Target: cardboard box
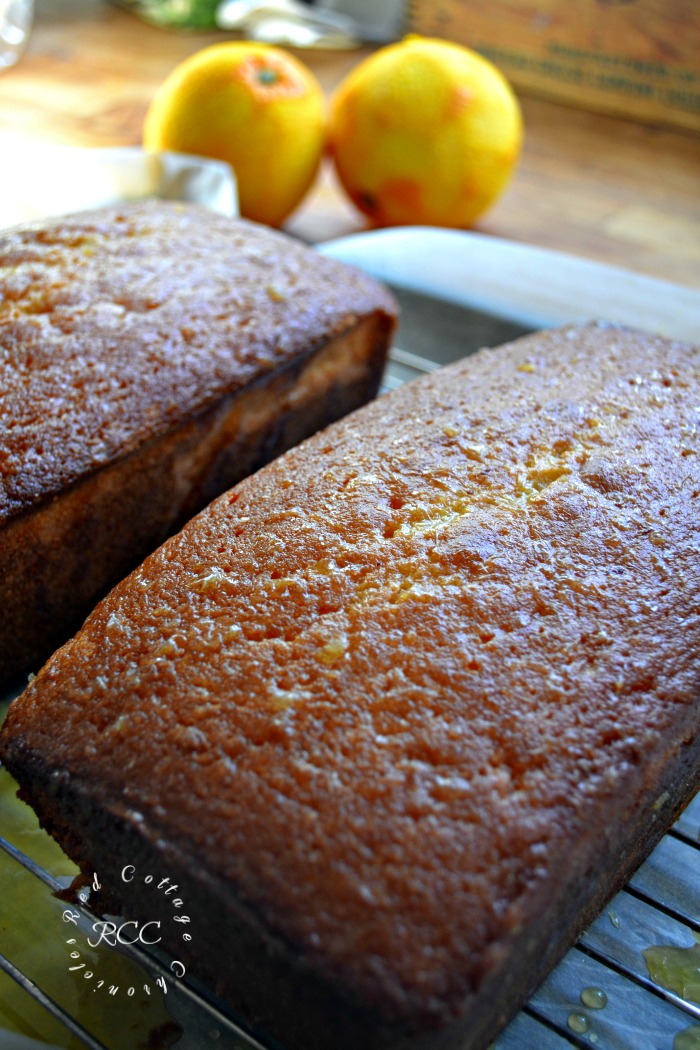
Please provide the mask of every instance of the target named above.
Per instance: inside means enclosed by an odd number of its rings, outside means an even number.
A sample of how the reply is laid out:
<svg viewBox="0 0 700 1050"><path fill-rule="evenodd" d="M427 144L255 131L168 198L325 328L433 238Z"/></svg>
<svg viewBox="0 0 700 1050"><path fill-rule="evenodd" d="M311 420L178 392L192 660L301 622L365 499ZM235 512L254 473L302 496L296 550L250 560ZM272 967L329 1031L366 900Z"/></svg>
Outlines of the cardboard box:
<svg viewBox="0 0 700 1050"><path fill-rule="evenodd" d="M475 49L493 61L522 93L538 94L566 103L652 122L659 122L700 131L700 4L695 0L547 0L538 3L524 0L410 0L409 20L412 31L453 40Z"/></svg>

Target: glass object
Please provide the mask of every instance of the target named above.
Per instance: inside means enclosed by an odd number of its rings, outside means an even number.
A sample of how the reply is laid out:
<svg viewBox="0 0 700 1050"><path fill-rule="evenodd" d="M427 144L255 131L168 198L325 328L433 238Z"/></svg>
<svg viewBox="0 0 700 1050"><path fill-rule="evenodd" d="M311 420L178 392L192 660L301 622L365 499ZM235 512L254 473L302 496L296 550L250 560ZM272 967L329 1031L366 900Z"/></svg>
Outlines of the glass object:
<svg viewBox="0 0 700 1050"><path fill-rule="evenodd" d="M353 20L356 34L365 41L386 42L397 39L404 31L407 5L405 0L342 0L314 0L316 7L348 16Z"/></svg>
<svg viewBox="0 0 700 1050"><path fill-rule="evenodd" d="M34 0L0 0L0 70L13 66L19 59L24 51L30 32L33 18L34 6Z"/></svg>

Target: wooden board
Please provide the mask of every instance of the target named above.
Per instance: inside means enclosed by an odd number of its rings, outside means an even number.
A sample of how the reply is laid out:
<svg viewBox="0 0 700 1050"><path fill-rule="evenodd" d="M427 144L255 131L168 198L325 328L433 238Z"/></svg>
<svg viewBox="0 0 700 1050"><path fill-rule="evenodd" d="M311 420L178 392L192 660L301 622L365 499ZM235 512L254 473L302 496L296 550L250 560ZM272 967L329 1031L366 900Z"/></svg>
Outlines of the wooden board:
<svg viewBox="0 0 700 1050"><path fill-rule="evenodd" d="M700 130L700 9L695 0L547 0L499 0L487 4L474 0L412 0L410 7L411 28L416 32L445 37L476 49L496 63L518 88L588 108Z"/></svg>

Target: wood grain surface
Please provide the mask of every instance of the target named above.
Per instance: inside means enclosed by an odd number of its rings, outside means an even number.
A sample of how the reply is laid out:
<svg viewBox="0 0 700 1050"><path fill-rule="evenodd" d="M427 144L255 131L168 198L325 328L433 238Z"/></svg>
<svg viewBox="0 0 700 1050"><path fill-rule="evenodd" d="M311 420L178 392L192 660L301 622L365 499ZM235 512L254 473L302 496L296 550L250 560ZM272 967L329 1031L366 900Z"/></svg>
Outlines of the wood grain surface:
<svg viewBox="0 0 700 1050"><path fill-rule="evenodd" d="M526 129L525 147L518 171L503 198L476 224L479 232L552 248L700 288L700 136L597 114L533 98L522 98ZM101 146L140 144L143 119L154 90L174 65L189 54L226 35L174 33L148 26L126 11L103 0L38 0L34 27L27 53L16 67L0 73L0 189L3 167L13 159L8 143L20 137L71 144ZM365 220L344 197L327 165L309 196L286 226L290 232L313 243L365 229ZM296 53L313 69L328 93L366 51L308 51Z"/></svg>
<svg viewBox="0 0 700 1050"><path fill-rule="evenodd" d="M476 49L501 65L505 74L522 90L570 104L700 132L698 93L700 86L700 12L696 0L579 0L573 5L570 0L500 0L486 4L473 0L410 0L411 26L421 34L446 36Z"/></svg>

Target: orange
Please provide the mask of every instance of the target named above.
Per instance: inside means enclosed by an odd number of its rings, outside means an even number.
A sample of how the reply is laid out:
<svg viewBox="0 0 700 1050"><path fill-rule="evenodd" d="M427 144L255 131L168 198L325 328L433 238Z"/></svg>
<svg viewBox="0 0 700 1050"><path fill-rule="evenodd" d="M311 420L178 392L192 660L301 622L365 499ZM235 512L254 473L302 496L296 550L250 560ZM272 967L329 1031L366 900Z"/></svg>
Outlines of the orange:
<svg viewBox="0 0 700 1050"><path fill-rule="evenodd" d="M498 198L512 175L520 153L523 129L520 106L508 82L494 65L468 48L441 40L411 36L398 43L383 48L360 63L340 85L330 102L329 145L338 177L352 200L376 225L420 224L466 228Z"/></svg>
<svg viewBox="0 0 700 1050"><path fill-rule="evenodd" d="M157 90L145 118L144 144L147 149L176 151L224 160L232 166L237 179L241 214L250 219L277 227L298 205L316 176L324 145L325 124L323 91L312 73L289 53L273 46L243 41L228 41L202 49L176 67Z"/></svg>

